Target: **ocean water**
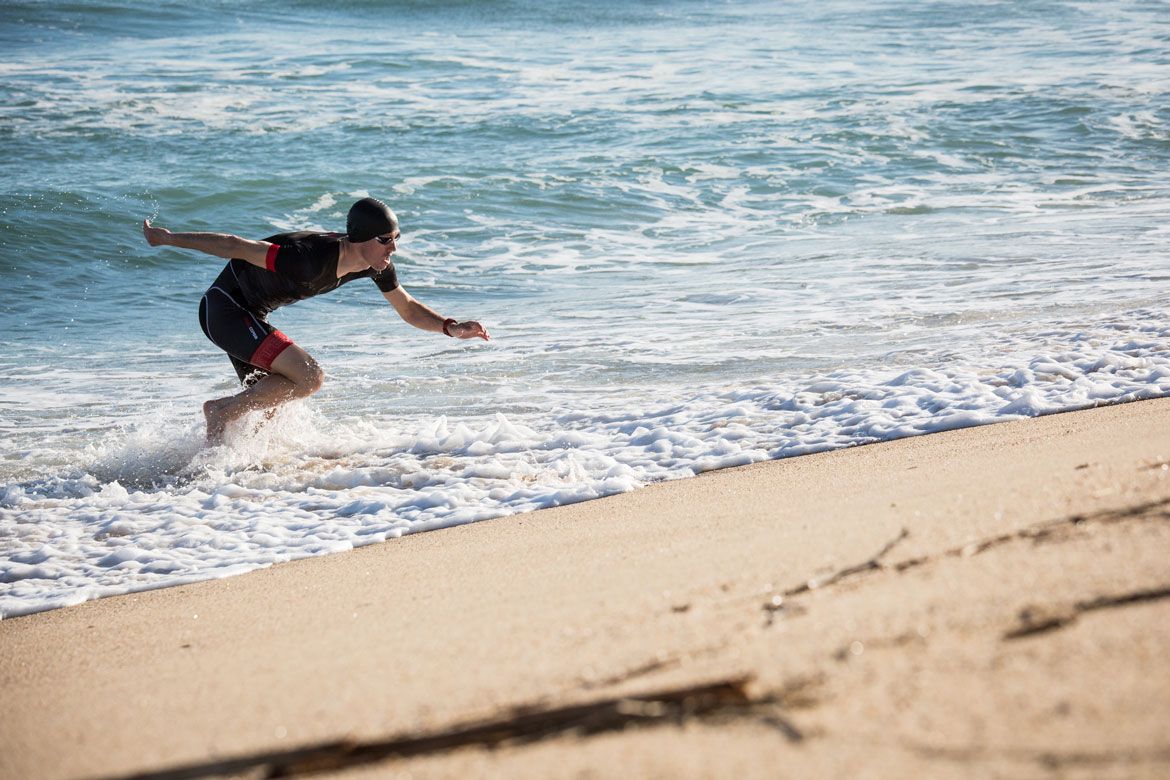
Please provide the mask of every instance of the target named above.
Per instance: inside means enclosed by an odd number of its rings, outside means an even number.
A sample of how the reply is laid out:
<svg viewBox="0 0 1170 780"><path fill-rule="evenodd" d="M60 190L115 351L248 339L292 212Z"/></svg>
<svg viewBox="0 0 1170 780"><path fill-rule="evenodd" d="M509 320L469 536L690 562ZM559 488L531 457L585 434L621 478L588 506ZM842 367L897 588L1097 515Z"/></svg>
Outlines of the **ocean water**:
<svg viewBox="0 0 1170 780"><path fill-rule="evenodd" d="M259 2L14 1L0 7L0 618L111 595L222 576L418 532L611 494L711 469L1107 403L1170 395L1170 6L1163 2L543 2ZM235 427L224 447L202 449L201 401L234 391L234 372L197 326L197 302L223 263L196 253L146 247L139 223L260 237L285 229L341 229L349 203L369 193L392 203L403 224L398 275L411 294L447 316L483 321L494 341L462 343L407 327L367 282L275 312L271 320L321 362L328 380L317 397Z"/></svg>

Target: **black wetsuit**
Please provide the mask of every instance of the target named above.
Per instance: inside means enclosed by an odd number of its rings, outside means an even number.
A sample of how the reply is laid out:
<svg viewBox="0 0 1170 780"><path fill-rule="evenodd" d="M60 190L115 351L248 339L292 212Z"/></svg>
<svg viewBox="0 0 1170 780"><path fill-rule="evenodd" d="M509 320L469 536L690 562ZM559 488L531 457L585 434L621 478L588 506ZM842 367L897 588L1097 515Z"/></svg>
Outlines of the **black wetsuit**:
<svg viewBox="0 0 1170 780"><path fill-rule="evenodd" d="M399 286L393 264L379 273L369 269L336 277L343 234L329 233L295 232L275 235L264 240L272 244L266 260L266 269L239 259L231 259L204 295L199 308L200 325L209 339L227 353L242 382L252 381L270 370L272 361L293 342L267 322L267 315L279 307L328 292L354 279L371 278L382 292L388 292Z"/></svg>

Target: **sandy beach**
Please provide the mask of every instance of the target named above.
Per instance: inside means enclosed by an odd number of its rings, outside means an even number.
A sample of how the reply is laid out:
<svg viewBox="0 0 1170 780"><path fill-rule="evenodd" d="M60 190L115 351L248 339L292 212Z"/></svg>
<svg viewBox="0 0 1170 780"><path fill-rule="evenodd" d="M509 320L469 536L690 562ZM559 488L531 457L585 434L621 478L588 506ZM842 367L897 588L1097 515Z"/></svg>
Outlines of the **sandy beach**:
<svg viewBox="0 0 1170 780"><path fill-rule="evenodd" d="M1170 400L1159 399L986 426L714 472L609 498L454 528L215 581L113 598L0 622L0 776L7 778L290 776L315 772L338 777L906 777L1164 777L1170 770L1170 662Z"/></svg>
<svg viewBox="0 0 1170 780"><path fill-rule="evenodd" d="M127 780L131 778L882 778L1170 778L1170 222L1170 14L1143 0L1102 3L640 2L167 2L40 1L1 7L0 363L0 780ZM242 387L255 368L276 376Z"/></svg>

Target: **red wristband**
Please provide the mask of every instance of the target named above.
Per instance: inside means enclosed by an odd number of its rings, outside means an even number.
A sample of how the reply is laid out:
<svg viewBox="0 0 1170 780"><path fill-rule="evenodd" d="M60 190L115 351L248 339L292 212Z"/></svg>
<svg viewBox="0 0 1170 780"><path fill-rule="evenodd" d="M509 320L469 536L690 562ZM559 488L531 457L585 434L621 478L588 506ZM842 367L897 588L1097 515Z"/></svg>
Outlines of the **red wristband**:
<svg viewBox="0 0 1170 780"><path fill-rule="evenodd" d="M442 330L443 333L451 338L453 336L448 329L450 325L457 324L457 320L449 318L444 320Z"/></svg>

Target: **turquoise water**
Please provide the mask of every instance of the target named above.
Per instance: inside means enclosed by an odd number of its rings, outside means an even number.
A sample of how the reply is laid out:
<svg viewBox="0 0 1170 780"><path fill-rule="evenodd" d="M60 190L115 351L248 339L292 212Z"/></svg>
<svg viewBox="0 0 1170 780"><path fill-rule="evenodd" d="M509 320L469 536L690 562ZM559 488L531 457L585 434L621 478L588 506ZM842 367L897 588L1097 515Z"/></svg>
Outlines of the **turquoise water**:
<svg viewBox="0 0 1170 780"><path fill-rule="evenodd" d="M7 290L0 308L0 614L16 614L91 597L230 572L416 531L611 493L710 468L1101 403L1170 394L1167 244L1170 237L1170 16L1166 3L722 3L348 2L331 7L277 1L247 4L7 2L0 14L0 279ZM496 337L490 344L457 343L406 327L371 285L358 284L275 313L272 321L322 362L329 379L319 396L220 451L199 452L201 401L234 388L230 364L199 332L195 307L221 263L195 253L147 248L138 229L144 216L172 229L225 231L256 238L284 229L341 229L349 202L369 193L392 203L403 223L398 275L411 294L448 316L480 319Z"/></svg>

